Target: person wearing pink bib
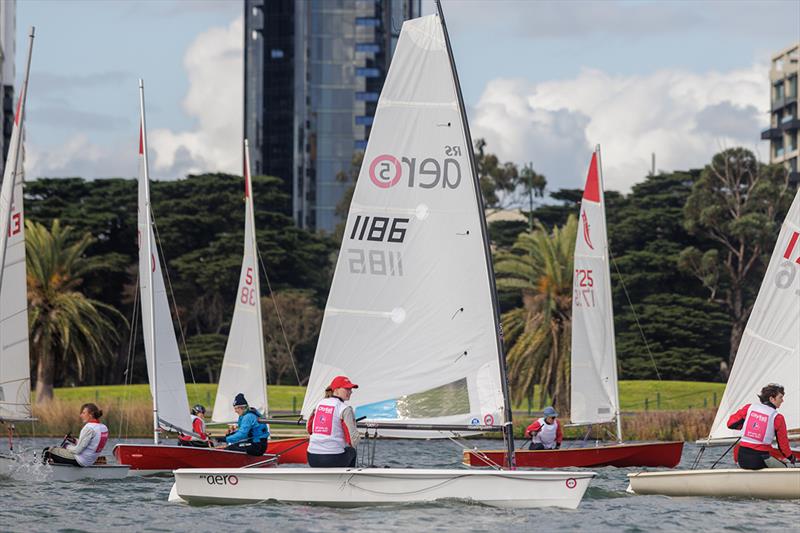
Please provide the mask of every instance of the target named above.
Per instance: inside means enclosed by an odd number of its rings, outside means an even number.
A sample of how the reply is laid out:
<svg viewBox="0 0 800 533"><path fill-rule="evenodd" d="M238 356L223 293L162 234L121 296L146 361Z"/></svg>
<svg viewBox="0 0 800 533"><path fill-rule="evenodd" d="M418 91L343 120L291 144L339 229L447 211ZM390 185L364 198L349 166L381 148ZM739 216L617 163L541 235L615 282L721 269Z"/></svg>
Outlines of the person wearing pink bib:
<svg viewBox="0 0 800 533"><path fill-rule="evenodd" d="M766 468L786 467L786 461L795 464L796 459L791 450L789 443L786 423L783 415L777 412L784 400L784 386L772 383L763 387L759 395L760 404L746 404L728 418L727 428L742 430L739 444L734 452L734 458L741 468L751 470L758 470ZM777 440L777 449L772 446L773 440Z"/></svg>
<svg viewBox="0 0 800 533"><path fill-rule="evenodd" d="M109 434L108 428L99 421L103 413L94 403L87 403L82 405L79 415L84 425L77 440L68 436L62 446L55 446L43 449L43 458L45 462L64 464L82 467L93 465L106 444Z"/></svg>
<svg viewBox="0 0 800 533"><path fill-rule="evenodd" d="M345 376L336 376L326 390L326 395L317 405L310 415L307 425L307 430L310 435L307 456L309 467L355 467L357 455L356 449L360 436L357 429L353 408L345 403L349 400L352 394L352 389L359 388Z"/></svg>

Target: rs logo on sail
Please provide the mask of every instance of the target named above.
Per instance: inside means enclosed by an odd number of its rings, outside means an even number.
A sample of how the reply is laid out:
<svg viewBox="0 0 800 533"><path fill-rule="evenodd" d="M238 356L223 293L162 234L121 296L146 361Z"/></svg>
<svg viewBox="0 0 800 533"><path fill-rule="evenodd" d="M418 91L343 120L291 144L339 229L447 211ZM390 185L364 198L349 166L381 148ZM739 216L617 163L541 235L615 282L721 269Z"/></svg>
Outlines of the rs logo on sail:
<svg viewBox="0 0 800 533"><path fill-rule="evenodd" d="M409 157L403 156L399 158L389 154L382 154L375 157L369 165L369 175L373 184L382 189L387 189L399 184L402 178L406 176L406 183L409 188L419 187L425 189L432 189L438 187L446 189L456 189L461 183L461 168L458 160L450 156L461 156L462 151L460 146L444 146L444 153L445 157L441 160L431 157L419 160L415 157Z"/></svg>
<svg viewBox="0 0 800 533"><path fill-rule="evenodd" d="M590 249L594 249L592 242L591 244L590 231L590 227L586 213L587 212L583 212L581 216L582 216L583 230L583 236L586 243Z"/></svg>

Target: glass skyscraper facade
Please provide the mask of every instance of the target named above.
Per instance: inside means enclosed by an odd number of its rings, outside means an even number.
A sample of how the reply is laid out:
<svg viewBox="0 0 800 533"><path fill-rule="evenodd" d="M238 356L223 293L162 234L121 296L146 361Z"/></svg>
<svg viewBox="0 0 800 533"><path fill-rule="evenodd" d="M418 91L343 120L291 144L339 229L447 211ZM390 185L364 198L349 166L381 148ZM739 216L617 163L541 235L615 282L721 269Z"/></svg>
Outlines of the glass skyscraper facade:
<svg viewBox="0 0 800 533"><path fill-rule="evenodd" d="M292 196L292 215L300 227L333 231L340 220L334 211L351 183L342 177L352 173L354 157L365 149L378 99L403 20L420 16L420 0L245 0L245 79L244 134L250 141L253 172L277 176L283 180L286 192Z"/></svg>

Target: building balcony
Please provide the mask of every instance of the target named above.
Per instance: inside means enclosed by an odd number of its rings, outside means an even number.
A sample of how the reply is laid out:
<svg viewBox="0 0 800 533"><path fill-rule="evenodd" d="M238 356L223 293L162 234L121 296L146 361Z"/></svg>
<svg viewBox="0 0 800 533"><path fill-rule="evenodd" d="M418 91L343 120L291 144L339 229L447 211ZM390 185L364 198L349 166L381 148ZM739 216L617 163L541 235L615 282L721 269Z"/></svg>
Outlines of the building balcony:
<svg viewBox="0 0 800 533"><path fill-rule="evenodd" d="M786 120L782 120L780 125L780 129L784 131L788 131L797 130L800 126L800 119L795 117ZM763 135L762 138L763 140Z"/></svg>
<svg viewBox="0 0 800 533"><path fill-rule="evenodd" d="M782 129L778 127L774 127L768 129L761 132L761 139L765 140L782 139Z"/></svg>
<svg viewBox="0 0 800 533"><path fill-rule="evenodd" d="M771 111L774 112L779 110L787 106L796 102L797 100L797 96L787 96L785 95L773 100L771 106Z"/></svg>

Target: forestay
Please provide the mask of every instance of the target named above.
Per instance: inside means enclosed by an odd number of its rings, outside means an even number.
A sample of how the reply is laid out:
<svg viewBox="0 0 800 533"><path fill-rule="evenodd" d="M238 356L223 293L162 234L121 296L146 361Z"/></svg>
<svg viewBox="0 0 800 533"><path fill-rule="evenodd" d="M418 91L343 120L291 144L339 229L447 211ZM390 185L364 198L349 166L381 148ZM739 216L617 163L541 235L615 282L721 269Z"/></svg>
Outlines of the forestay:
<svg viewBox="0 0 800 533"><path fill-rule="evenodd" d="M267 401L262 322L261 318L259 272L256 250L256 243L253 200L248 144L245 140L244 160L245 200L245 222L244 251L239 283L233 317L223 361L212 417L213 422L234 422L238 418L232 407L232 403L237 393L244 393L251 406L257 408L262 414L267 414Z"/></svg>
<svg viewBox="0 0 800 533"><path fill-rule="evenodd" d="M379 101L375 119L350 208L303 408L307 418L333 377L344 373L361 386L352 399L357 416L373 420L465 424L494 424L503 421L503 401L496 334L479 209L452 72L440 19L436 15L405 21Z"/></svg>
<svg viewBox="0 0 800 533"><path fill-rule="evenodd" d="M598 149L592 156L582 200L574 257L572 313L571 378L571 421L576 424L588 424L608 422L614 419L618 410L618 392L612 304L603 188Z"/></svg>
<svg viewBox="0 0 800 533"><path fill-rule="evenodd" d="M785 401L779 410L785 418L789 431L800 429L800 191L798 191L781 228L776 244L737 352L736 359L710 433L710 440L739 436L740 431L727 429L727 420L734 411L748 403L758 402L757 394L764 385L774 382L785 386Z"/></svg>
<svg viewBox="0 0 800 533"><path fill-rule="evenodd" d="M149 195L149 176L146 157L146 131L142 114L140 128L139 159L138 210L139 267L139 281L142 310L142 322L149 380L151 392L158 407L159 424L164 428L190 432L192 427L182 366L169 306L152 224ZM149 285L151 279L153 284L152 289ZM145 237L149 233L150 239Z"/></svg>
<svg viewBox="0 0 800 533"><path fill-rule="evenodd" d="M0 194L0 261L2 268L0 287L0 420L27 420L31 418L30 394L30 374L26 279L26 265L23 196L24 168L23 127L34 31L32 27L29 36L29 45L25 76L21 89L14 120Z"/></svg>
<svg viewBox="0 0 800 533"><path fill-rule="evenodd" d="M30 373L26 281L25 237L23 203L24 160L22 147L17 148L21 141L21 118L24 95L19 100L4 174L0 212L3 222L0 235L6 237L0 240L6 249L0 293L0 420L22 420L31 418L30 395ZM12 197L9 203L8 194Z"/></svg>

